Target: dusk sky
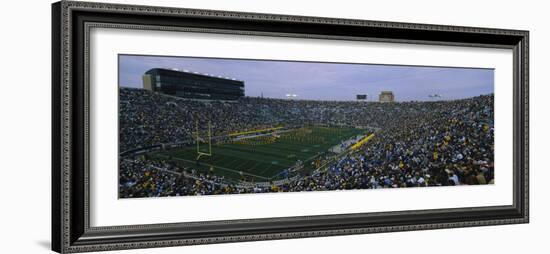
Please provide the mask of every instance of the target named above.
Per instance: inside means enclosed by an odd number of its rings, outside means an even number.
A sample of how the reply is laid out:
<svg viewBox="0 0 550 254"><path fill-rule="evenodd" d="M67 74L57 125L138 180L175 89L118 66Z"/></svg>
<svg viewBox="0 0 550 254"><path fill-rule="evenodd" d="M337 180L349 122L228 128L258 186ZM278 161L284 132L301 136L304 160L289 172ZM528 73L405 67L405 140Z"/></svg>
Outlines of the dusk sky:
<svg viewBox="0 0 550 254"><path fill-rule="evenodd" d="M494 69L453 68L387 65L355 64L277 61L202 58L145 56L119 55L119 85L125 87L142 88L142 75L151 68L161 68L185 70L238 79L245 81L245 96L261 96L275 98L285 98L285 94L296 94L298 99L329 100L355 100L356 94L368 94L368 101L377 100L380 91L393 91L397 101L426 101L433 100L429 95L438 94L442 96L437 100L445 100L466 98L494 92Z"/></svg>

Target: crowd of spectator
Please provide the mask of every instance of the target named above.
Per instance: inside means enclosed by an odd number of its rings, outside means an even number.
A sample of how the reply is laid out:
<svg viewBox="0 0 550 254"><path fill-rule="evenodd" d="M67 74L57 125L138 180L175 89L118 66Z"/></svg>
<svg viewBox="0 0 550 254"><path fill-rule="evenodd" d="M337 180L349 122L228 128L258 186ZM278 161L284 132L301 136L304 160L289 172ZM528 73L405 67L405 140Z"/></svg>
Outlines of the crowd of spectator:
<svg viewBox="0 0 550 254"><path fill-rule="evenodd" d="M274 192L412 187L488 184L494 182L494 124L493 95L486 95L460 100L421 102L376 103L370 102L295 100L249 97L244 97L235 102L189 100L158 94L143 90L121 88L120 93L120 109L119 113L120 131L119 147L123 151L165 143L178 143L193 142L193 134L198 120L200 128L204 128L207 119L217 119L211 122L213 135L223 136L234 131L280 125L368 126L376 129L374 138L357 149L349 152L336 160L330 161L325 168L299 177L278 185L256 185L236 183L206 172L200 172L173 164L169 161L139 157L121 159L119 167L119 188L121 197L139 197Z"/></svg>
<svg viewBox="0 0 550 254"><path fill-rule="evenodd" d="M119 144L121 152L138 148L164 143L177 143L194 142L193 134L198 121L199 130L203 131L207 128L209 119L216 119L211 124L213 135L218 136L237 131L282 125L289 126L322 125L370 126L374 127L391 125L391 122L400 121L391 115L412 113L407 102L397 107L390 105L375 103L354 102L275 99L254 97L243 97L236 101L192 100L173 97L140 89L121 88L119 96Z"/></svg>

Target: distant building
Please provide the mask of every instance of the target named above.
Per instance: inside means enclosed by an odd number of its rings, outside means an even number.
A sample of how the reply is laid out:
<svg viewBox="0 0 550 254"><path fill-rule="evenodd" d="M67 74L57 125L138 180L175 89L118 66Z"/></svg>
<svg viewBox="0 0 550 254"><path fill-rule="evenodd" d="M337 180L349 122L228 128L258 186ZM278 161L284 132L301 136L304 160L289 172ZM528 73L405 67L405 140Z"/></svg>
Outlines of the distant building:
<svg viewBox="0 0 550 254"><path fill-rule="evenodd" d="M357 94L356 97L357 100L360 101L366 101L367 99L367 95L365 94Z"/></svg>
<svg viewBox="0 0 550 254"><path fill-rule="evenodd" d="M394 95L392 91L382 91L379 96L379 102L394 102L395 98L394 99Z"/></svg>
<svg viewBox="0 0 550 254"><path fill-rule="evenodd" d="M244 81L229 78L194 72L158 68L154 68L147 71L143 76L143 89L179 97L200 99L223 100L235 100L244 96Z"/></svg>

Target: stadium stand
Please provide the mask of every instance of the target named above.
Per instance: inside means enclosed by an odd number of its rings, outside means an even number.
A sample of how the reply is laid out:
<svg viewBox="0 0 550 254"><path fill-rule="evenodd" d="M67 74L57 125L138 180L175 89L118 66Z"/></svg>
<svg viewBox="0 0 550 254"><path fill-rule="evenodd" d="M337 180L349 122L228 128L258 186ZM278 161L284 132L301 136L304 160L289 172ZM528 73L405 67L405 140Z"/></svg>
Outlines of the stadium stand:
<svg viewBox="0 0 550 254"><path fill-rule="evenodd" d="M140 89L120 88L119 106L119 148L121 152L119 167L119 194L120 198L274 192L415 187L485 184L494 182L494 128L493 95L485 95L466 99L446 101L380 103L372 102L292 100L250 97L242 97L233 102L214 100L194 100L172 97ZM215 174L173 164L168 160L153 159L127 155L142 148L158 147L162 144L192 144L196 141L193 135L197 123L204 129L210 119L216 119L211 122L213 137L226 137L238 130L267 129L282 125L289 126L317 125L330 126L368 126L378 131L368 140L335 161L327 161L325 170L307 174L274 184L247 184L231 181Z"/></svg>

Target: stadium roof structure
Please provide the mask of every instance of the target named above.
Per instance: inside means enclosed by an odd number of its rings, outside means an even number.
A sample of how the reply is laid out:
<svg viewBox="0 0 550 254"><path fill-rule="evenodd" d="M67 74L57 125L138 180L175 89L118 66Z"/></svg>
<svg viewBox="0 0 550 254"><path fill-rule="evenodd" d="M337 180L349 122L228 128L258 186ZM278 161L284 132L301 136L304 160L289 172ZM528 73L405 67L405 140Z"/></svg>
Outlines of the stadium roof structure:
<svg viewBox="0 0 550 254"><path fill-rule="evenodd" d="M144 73L143 78L143 88L147 90L164 94L187 98L215 100L236 100L244 95L244 81L203 73L163 68L152 68Z"/></svg>
<svg viewBox="0 0 550 254"><path fill-rule="evenodd" d="M197 75L211 78L226 79L224 80L236 81L245 82L242 80L230 77L226 77L207 73L203 73L195 71L191 71L186 69L182 69L172 68L171 69L167 68L153 68L144 73L146 74L153 74L156 72L160 71L164 71L182 73Z"/></svg>

